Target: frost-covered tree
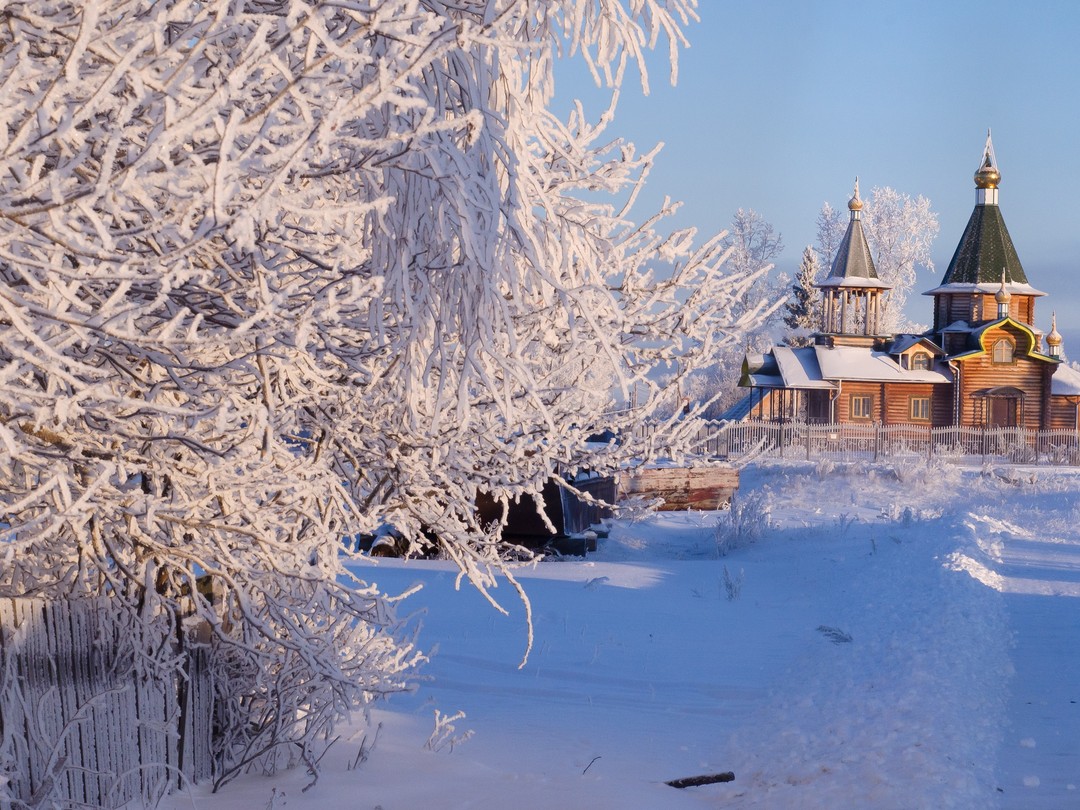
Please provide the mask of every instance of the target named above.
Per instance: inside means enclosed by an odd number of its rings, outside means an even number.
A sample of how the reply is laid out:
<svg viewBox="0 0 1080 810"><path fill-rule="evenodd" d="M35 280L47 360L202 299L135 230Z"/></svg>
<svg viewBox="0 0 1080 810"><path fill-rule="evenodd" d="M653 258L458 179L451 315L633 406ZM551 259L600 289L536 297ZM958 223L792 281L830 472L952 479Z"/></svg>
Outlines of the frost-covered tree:
<svg viewBox="0 0 1080 810"><path fill-rule="evenodd" d="M782 317L782 304L787 296L789 280L784 273L774 277L770 273L774 269L773 260L784 251L781 234L756 210L739 208L735 213L723 243L729 251L725 266L736 279L744 280L731 304L729 316L745 324L740 342L728 341L717 349L712 363L692 373L682 392L684 400L706 404L706 415L712 417L720 415L743 396L744 392L737 387L743 357L747 349L762 350L779 338L778 331Z"/></svg>
<svg viewBox="0 0 1080 810"><path fill-rule="evenodd" d="M809 244L804 250L796 276L791 286L790 298L785 305L784 324L789 330L783 341L789 346L805 346L810 344L810 335L815 331L818 324L817 313L818 294L815 286L820 280L820 268L815 250Z"/></svg>
<svg viewBox="0 0 1080 810"><path fill-rule="evenodd" d="M765 335L781 315L775 303L782 298L788 279L782 275L777 279L771 278L769 273L773 268L775 258L783 252L784 247L781 234L756 210L739 208L735 213L725 243L731 250L725 265L739 277L754 277L754 282L746 287L739 296L738 308L755 322L753 330L757 335Z"/></svg>
<svg viewBox="0 0 1080 810"><path fill-rule="evenodd" d="M916 278L917 269L921 267L930 272L934 270L930 248L939 231L937 214L931 210L931 201L920 195L914 199L889 187L875 187L865 201L862 211L863 226L879 277L894 287L882 301L882 325L888 332L908 327L903 310ZM847 226L847 215L826 202L818 215L818 250L823 266L828 267L834 258Z"/></svg>
<svg viewBox="0 0 1080 810"><path fill-rule="evenodd" d="M675 384L755 320L736 305L755 278L725 272L722 241L656 227L666 210L636 226L629 209L654 156L605 133L610 111L593 122L578 104L564 120L551 109L554 58L578 54L614 97L634 65L648 87L643 51L666 39L673 63L696 0L507 0L340 2L269 0L13 2L0 8L0 359L0 492L5 530L0 593L52 597L108 594L134 615L188 612L207 622L238 668L253 674L251 699L270 709L271 744L294 739L305 756L338 715L402 684L416 653L395 631L392 606L361 574L346 578L343 538L391 522L414 544L433 543L487 594L502 569L500 526L480 526L472 504L482 492L503 503L537 491L555 473L645 460L690 428L672 418L666 438L636 442L631 427L663 402L657 368L676 368ZM625 442L600 449L583 441L602 427L623 433ZM613 405L633 390L640 410L631 417Z"/></svg>

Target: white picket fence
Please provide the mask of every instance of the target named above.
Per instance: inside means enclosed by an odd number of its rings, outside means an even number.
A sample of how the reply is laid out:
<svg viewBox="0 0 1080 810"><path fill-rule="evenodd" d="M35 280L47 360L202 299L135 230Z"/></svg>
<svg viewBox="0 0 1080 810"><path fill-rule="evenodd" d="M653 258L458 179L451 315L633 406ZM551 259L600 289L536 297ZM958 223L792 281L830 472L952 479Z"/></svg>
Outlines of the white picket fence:
<svg viewBox="0 0 1080 810"><path fill-rule="evenodd" d="M941 458L958 463L979 464L989 462L1019 464L1080 465L1080 432L1072 430L1033 430L1024 428L930 427L925 425L833 424L810 424L803 422L740 421L734 422L702 420L693 442L694 451L706 457L736 461L759 457L815 459L828 458L840 461L909 457ZM639 428L643 437L657 435L654 426L643 422ZM657 446L657 451L663 453L665 448Z"/></svg>
<svg viewBox="0 0 1080 810"><path fill-rule="evenodd" d="M199 781L212 776L211 735L214 691L206 646L197 644L177 629L177 622L165 614L138 624L110 598L48 601L37 599L0 599L0 778L0 809L43 806L97 807L114 808L136 799L153 800L184 780Z"/></svg>

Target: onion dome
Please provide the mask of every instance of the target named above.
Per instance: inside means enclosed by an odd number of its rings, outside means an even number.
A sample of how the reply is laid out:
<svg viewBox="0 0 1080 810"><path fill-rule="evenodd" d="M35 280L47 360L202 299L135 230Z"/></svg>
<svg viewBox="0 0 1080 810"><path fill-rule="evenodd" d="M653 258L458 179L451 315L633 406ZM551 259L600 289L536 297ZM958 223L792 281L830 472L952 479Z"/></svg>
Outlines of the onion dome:
<svg viewBox="0 0 1080 810"><path fill-rule="evenodd" d="M853 195L848 204L849 211L861 211L864 205L859 195L859 188L858 179L856 176Z"/></svg>
<svg viewBox="0 0 1080 810"><path fill-rule="evenodd" d="M988 154L987 160L979 169L974 176L976 187L980 189L993 189L998 187L1000 183L1000 171L990 163L990 158Z"/></svg>
<svg viewBox="0 0 1080 810"><path fill-rule="evenodd" d="M1004 304L1008 304L1011 300L1011 295L1006 288L1005 283L1006 283L1004 270L1003 269L1001 285L995 295L995 300L999 305Z"/></svg>
<svg viewBox="0 0 1080 810"><path fill-rule="evenodd" d="M1056 330L1056 312L1052 314L1051 332L1046 337L1046 341L1051 350L1051 354L1056 354L1052 349L1059 348L1062 344L1063 340L1062 335Z"/></svg>

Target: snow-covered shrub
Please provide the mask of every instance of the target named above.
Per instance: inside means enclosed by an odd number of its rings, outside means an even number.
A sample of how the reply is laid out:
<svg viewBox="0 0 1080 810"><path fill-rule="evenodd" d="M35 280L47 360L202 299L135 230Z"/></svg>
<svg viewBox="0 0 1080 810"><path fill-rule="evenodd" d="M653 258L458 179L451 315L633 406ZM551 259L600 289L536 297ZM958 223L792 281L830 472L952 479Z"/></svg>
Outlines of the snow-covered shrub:
<svg viewBox="0 0 1080 810"><path fill-rule="evenodd" d="M815 474L818 480L824 480L836 471L836 462L827 456L822 456L815 465Z"/></svg>
<svg viewBox="0 0 1080 810"><path fill-rule="evenodd" d="M734 495L731 500L730 507L719 515L714 531L715 544L719 556L725 556L729 553L761 538L769 530L771 515L771 495L767 492L760 489L746 496Z"/></svg>
<svg viewBox="0 0 1080 810"><path fill-rule="evenodd" d="M466 718L465 712L459 711L452 715L446 715L436 708L434 716L434 725L433 730L424 747L428 750L435 752L443 750L453 751L454 747L470 739L475 733L471 730L457 732L456 723Z"/></svg>

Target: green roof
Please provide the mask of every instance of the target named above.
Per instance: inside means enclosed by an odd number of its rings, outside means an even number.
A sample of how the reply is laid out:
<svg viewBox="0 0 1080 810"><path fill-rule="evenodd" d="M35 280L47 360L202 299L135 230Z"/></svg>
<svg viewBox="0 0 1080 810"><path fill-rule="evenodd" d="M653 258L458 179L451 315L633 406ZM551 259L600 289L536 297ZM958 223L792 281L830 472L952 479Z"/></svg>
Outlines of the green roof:
<svg viewBox="0 0 1080 810"><path fill-rule="evenodd" d="M953 284L984 284L1001 282L1003 269L1008 283L1029 283L1005 224L999 206L991 204L978 204L974 209L942 281L942 285Z"/></svg>
<svg viewBox="0 0 1080 810"><path fill-rule="evenodd" d="M862 221L853 215L833 262L830 273L825 280L815 286L821 288L832 287L889 288L890 286L879 279L862 227Z"/></svg>

